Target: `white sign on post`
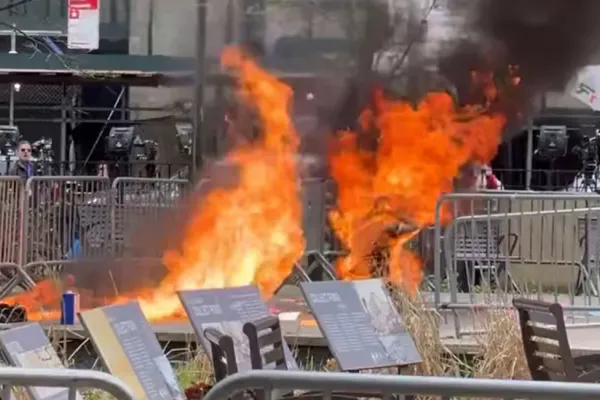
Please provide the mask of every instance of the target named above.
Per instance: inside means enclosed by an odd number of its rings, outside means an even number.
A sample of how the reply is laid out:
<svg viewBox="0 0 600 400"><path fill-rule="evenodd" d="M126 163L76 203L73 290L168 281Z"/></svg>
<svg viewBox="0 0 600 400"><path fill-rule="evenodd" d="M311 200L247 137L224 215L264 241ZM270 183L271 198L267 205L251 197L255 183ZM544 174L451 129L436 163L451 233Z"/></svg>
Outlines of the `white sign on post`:
<svg viewBox="0 0 600 400"><path fill-rule="evenodd" d="M99 48L100 9L99 11L100 0L68 0L68 49L81 49L94 50Z"/></svg>
<svg viewBox="0 0 600 400"><path fill-rule="evenodd" d="M571 95L595 111L600 111L600 66L587 66L580 70L570 84L570 89L569 91Z"/></svg>

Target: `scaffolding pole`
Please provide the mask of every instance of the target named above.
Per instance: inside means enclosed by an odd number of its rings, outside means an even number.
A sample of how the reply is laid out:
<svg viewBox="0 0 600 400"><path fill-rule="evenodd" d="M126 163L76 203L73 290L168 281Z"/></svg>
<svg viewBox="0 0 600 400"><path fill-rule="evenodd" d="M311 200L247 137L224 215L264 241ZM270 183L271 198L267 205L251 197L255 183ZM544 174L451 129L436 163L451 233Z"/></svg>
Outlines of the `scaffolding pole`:
<svg viewBox="0 0 600 400"><path fill-rule="evenodd" d="M9 125L14 127L15 123L15 86L14 82L10 82L9 95Z"/></svg>
<svg viewBox="0 0 600 400"><path fill-rule="evenodd" d="M527 132L527 137L526 160L526 190L531 190L532 173L533 159L533 130L534 128L533 119L530 118L528 123Z"/></svg>
<svg viewBox="0 0 600 400"><path fill-rule="evenodd" d="M63 83L61 86L62 91L61 102L61 111L60 134L60 171L61 175L65 175L65 168L67 156L67 91L66 87Z"/></svg>
<svg viewBox="0 0 600 400"><path fill-rule="evenodd" d="M202 134L203 126L204 89L206 81L205 72L206 46L206 14L207 0L197 0L197 21L196 44L196 59L195 82L195 91L193 109L193 118L194 130L192 152L192 164L190 174L191 181L196 181L197 170L203 166L204 139Z"/></svg>

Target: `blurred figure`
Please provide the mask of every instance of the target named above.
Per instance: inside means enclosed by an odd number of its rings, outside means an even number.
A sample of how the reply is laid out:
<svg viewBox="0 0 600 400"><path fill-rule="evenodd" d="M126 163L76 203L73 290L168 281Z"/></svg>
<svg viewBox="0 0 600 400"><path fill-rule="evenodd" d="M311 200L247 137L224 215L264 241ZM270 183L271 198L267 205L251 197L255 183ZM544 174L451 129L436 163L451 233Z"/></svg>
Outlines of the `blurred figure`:
<svg viewBox="0 0 600 400"><path fill-rule="evenodd" d="M501 181L495 176L490 166L488 165L484 165L479 167L480 171L477 178L476 187L477 190L502 190L503 188Z"/></svg>
<svg viewBox="0 0 600 400"><path fill-rule="evenodd" d="M455 191L460 192L469 192L477 190L478 186L480 182L479 178L480 176L479 170L477 165L472 164L468 164L463 166L459 172L459 175L455 178L454 185Z"/></svg>
<svg viewBox="0 0 600 400"><path fill-rule="evenodd" d="M100 177L109 177L108 166L107 164L103 163L102 163L98 165L97 170L97 176Z"/></svg>
<svg viewBox="0 0 600 400"><path fill-rule="evenodd" d="M501 181L495 176L490 166L488 165L471 164L462 168L459 175L455 181L455 190L461 192L468 192L486 190L498 190L503 189Z"/></svg>
<svg viewBox="0 0 600 400"><path fill-rule="evenodd" d="M11 166L9 173L9 175L18 176L24 179L28 179L30 177L35 175L35 168L34 164L32 160L32 147L29 141L22 141L18 143L17 150L17 154L18 158L14 165Z"/></svg>

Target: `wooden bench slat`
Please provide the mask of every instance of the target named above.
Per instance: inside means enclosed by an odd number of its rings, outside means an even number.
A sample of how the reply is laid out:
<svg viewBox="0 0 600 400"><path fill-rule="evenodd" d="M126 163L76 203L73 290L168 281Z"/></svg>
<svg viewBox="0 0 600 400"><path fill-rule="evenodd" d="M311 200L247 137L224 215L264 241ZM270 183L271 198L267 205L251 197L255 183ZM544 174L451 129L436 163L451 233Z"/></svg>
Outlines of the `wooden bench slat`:
<svg viewBox="0 0 600 400"><path fill-rule="evenodd" d="M527 328L531 330L531 336L536 336L542 338L546 338L556 340L558 341L560 339L560 335L558 331L559 330L533 325L528 325L528 327Z"/></svg>

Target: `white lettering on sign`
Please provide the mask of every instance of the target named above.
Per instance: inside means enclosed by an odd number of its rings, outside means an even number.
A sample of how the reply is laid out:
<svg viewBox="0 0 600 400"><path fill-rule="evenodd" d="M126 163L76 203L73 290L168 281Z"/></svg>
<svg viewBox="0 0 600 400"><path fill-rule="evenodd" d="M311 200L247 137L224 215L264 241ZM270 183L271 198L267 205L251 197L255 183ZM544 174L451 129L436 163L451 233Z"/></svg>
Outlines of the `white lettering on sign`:
<svg viewBox="0 0 600 400"><path fill-rule="evenodd" d="M341 302L342 300L339 294L334 292L327 292L323 293L312 293L310 294L310 298L313 303L332 303Z"/></svg>
<svg viewBox="0 0 600 400"><path fill-rule="evenodd" d="M215 305L204 305L192 306L192 308L194 315L198 316L219 315L223 314L223 312L221 308L218 304L213 304Z"/></svg>
<svg viewBox="0 0 600 400"><path fill-rule="evenodd" d="M137 328L136 324L132 321L123 321L114 324L114 328L118 336L123 335L137 330Z"/></svg>

